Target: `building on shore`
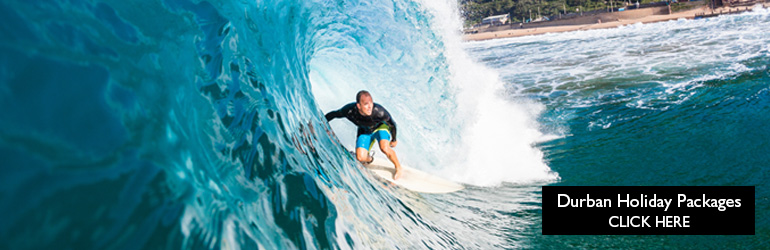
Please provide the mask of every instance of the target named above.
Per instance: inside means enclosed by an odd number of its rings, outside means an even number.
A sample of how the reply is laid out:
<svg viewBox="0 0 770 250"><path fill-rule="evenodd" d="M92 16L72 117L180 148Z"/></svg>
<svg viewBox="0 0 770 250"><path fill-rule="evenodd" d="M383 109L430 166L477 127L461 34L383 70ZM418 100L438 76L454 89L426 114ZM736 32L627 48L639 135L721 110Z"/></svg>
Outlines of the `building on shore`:
<svg viewBox="0 0 770 250"><path fill-rule="evenodd" d="M762 0L727 0L723 1L718 1L722 3L723 4L717 6L735 7L738 6L751 6L756 4L760 4L764 1Z"/></svg>
<svg viewBox="0 0 770 250"><path fill-rule="evenodd" d="M494 26L503 25L507 24L509 21L509 14L504 14L502 15L490 16L483 19L482 20L482 24L486 24Z"/></svg>

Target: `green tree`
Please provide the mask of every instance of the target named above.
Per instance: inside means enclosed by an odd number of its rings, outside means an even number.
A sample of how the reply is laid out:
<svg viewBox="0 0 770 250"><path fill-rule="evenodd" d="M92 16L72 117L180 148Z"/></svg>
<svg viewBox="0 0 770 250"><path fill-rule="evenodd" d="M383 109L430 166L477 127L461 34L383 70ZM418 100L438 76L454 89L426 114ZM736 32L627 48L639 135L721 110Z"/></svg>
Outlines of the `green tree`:
<svg viewBox="0 0 770 250"><path fill-rule="evenodd" d="M530 18L530 11L533 20L538 18L538 8L540 12L540 16L554 16L564 12L565 6L567 13L575 13L577 8L584 12L600 9L607 9L610 4L609 0L460 0L461 11L467 25L472 25L481 23L482 19L489 16L505 14L510 14L512 22L520 22ZM643 0L639 3L651 2L656 0ZM617 8L618 4L622 5L622 1L614 2Z"/></svg>

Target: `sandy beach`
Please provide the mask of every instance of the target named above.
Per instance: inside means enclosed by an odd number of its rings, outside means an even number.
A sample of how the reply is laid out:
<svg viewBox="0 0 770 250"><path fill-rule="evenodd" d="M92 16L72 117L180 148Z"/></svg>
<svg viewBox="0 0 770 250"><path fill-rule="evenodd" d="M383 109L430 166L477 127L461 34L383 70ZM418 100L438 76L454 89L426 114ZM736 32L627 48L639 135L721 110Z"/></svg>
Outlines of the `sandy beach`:
<svg viewBox="0 0 770 250"><path fill-rule="evenodd" d="M731 7L721 7L713 10L705 6L695 9L663 15L652 15L631 19L621 19L617 21L605 22L591 24L555 26L524 29L512 29L493 32L482 32L474 34L467 34L463 35L464 40L469 41L474 41L501 38L514 37L552 33L586 30L614 28L637 23L650 23L673 20L677 20L681 18L692 19L698 14L724 13L737 12L753 8L752 6ZM770 3L765 3L762 5L766 8L770 7Z"/></svg>

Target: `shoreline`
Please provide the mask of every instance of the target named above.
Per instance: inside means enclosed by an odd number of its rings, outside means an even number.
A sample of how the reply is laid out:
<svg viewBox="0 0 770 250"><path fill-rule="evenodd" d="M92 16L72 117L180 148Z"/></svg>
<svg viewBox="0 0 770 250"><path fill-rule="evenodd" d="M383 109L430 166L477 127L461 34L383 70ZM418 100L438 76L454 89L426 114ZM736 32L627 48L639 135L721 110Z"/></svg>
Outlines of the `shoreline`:
<svg viewBox="0 0 770 250"><path fill-rule="evenodd" d="M643 24L676 20L682 18L689 19L693 19L699 14L706 14L707 16L711 13L715 14L720 13L724 14L731 13L739 13L743 11L748 7L749 11L754 6L726 7L720 7L713 10L705 6L701 7L676 13L660 15L650 15L643 17L632 19L621 19L617 21L605 22L590 24L567 25L519 29L512 29L490 32L482 32L474 34L463 34L462 36L464 41L480 41L494 39L538 35L550 33L557 33L584 30L607 29L614 28L639 23ZM761 3L764 9L770 7L770 3Z"/></svg>

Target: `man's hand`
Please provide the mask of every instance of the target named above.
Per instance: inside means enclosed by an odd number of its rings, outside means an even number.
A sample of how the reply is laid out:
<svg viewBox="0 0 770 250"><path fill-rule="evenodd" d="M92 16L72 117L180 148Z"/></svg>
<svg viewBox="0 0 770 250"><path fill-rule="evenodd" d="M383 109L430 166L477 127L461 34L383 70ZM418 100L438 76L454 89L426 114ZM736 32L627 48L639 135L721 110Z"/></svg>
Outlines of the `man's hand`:
<svg viewBox="0 0 770 250"><path fill-rule="evenodd" d="M391 141L390 144L391 148L392 148L396 147L397 143L397 141Z"/></svg>

